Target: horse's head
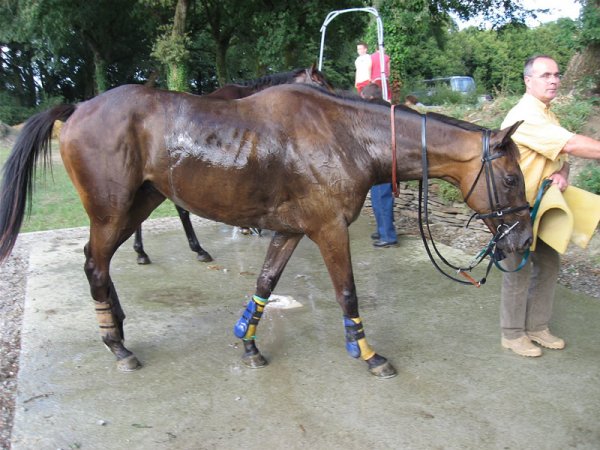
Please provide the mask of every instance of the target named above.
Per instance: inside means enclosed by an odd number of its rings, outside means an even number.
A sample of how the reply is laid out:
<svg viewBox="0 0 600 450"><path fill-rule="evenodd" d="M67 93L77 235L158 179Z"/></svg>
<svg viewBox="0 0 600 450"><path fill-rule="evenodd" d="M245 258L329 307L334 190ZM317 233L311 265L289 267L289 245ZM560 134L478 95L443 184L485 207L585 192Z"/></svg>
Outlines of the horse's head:
<svg viewBox="0 0 600 450"><path fill-rule="evenodd" d="M334 92L336 90L334 88L319 70L317 69L314 63L310 68L300 69L294 74L296 83L312 84L324 88L330 92Z"/></svg>
<svg viewBox="0 0 600 450"><path fill-rule="evenodd" d="M526 199L524 178L519 165L519 150L510 137L521 123L521 121L503 130L492 131L488 130L483 130L482 156L478 162L479 166L461 179L460 187L465 200L470 207L477 212L476 217L482 219L498 240L498 248L510 252L523 252L529 247L532 241L532 227L528 204Z"/></svg>

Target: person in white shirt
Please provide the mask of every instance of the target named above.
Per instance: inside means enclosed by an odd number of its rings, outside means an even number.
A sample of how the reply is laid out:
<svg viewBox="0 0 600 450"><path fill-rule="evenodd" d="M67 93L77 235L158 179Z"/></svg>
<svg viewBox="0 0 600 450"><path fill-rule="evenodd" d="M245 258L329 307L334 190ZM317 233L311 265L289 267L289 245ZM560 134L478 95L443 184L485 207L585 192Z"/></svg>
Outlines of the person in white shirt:
<svg viewBox="0 0 600 450"><path fill-rule="evenodd" d="M356 58L355 63L356 70L355 77L355 86L359 94L361 93L362 89L371 83L371 75L372 61L370 56L368 53L368 45L364 42L359 42L357 45L357 52L359 56Z"/></svg>

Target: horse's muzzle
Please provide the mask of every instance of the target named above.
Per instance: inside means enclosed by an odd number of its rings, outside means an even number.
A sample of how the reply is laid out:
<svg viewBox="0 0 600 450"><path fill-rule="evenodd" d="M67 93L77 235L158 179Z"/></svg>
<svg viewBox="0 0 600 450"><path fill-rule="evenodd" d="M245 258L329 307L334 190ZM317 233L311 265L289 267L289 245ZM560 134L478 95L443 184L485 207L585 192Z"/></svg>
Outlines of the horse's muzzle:
<svg viewBox="0 0 600 450"><path fill-rule="evenodd" d="M530 247L533 241L533 236L531 224L529 217L519 217L518 221L510 224L502 223L495 228L495 235L496 245L498 249L505 253L523 253ZM494 229L487 223L488 227L492 230Z"/></svg>

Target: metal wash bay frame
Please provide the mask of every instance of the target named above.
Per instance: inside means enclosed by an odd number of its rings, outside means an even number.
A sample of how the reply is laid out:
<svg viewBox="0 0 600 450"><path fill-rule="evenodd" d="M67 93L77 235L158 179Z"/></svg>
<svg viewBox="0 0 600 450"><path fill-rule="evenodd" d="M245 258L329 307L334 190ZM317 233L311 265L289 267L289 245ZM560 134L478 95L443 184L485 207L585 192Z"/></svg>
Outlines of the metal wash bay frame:
<svg viewBox="0 0 600 450"><path fill-rule="evenodd" d="M375 16L377 27L377 33L379 54L380 60L382 88L382 96L386 101L388 98L386 74L385 73L385 55L383 35L383 25L382 20L376 8L370 7L366 7L364 8L352 8L348 9L331 11L326 17L320 30L321 32L321 40L319 58L318 70L322 71L324 45L327 25L338 16L345 13L356 12L366 12Z"/></svg>

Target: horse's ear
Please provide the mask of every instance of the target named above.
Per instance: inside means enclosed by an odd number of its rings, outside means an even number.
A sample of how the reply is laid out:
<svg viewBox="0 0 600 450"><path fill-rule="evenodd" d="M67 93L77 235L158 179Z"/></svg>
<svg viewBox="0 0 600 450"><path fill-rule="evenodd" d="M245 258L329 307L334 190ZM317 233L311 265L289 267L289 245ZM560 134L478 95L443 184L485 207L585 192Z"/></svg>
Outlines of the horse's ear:
<svg viewBox="0 0 600 450"><path fill-rule="evenodd" d="M310 68L310 71L311 75L315 72L317 71L317 67L315 62L313 62Z"/></svg>
<svg viewBox="0 0 600 450"><path fill-rule="evenodd" d="M514 123L514 124L495 133L494 139L498 145L504 146L517 129L524 121L522 120Z"/></svg>

